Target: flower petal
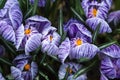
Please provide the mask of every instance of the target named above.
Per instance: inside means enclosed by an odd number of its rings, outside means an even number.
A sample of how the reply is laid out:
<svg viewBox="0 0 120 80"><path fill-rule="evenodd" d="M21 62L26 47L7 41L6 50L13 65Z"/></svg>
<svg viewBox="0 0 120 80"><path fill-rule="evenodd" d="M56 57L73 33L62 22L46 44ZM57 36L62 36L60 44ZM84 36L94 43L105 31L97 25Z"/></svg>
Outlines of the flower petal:
<svg viewBox="0 0 120 80"><path fill-rule="evenodd" d="M108 23L113 23L116 27L120 22L120 10L112 12L108 15Z"/></svg>
<svg viewBox="0 0 120 80"><path fill-rule="evenodd" d="M22 72L17 68L13 66L11 68L11 73L15 80L18 78L22 78L21 77Z"/></svg>
<svg viewBox="0 0 120 80"><path fill-rule="evenodd" d="M7 9L0 9L0 18L4 18L7 13Z"/></svg>
<svg viewBox="0 0 120 80"><path fill-rule="evenodd" d="M100 71L101 75L100 80L108 80L106 76Z"/></svg>
<svg viewBox="0 0 120 80"><path fill-rule="evenodd" d="M5 21L0 21L0 35L2 35L2 37L3 37L7 40L14 42L15 42L15 33L12 27L13 26L8 25Z"/></svg>
<svg viewBox="0 0 120 80"><path fill-rule="evenodd" d="M9 17L11 21L12 25L15 30L21 25L22 21L22 16L23 18L22 13L20 9L19 4L13 4L9 9Z"/></svg>
<svg viewBox="0 0 120 80"><path fill-rule="evenodd" d="M103 33L108 32L108 33L112 32L112 31L107 22L102 19L98 18L90 18L89 20L88 18L86 22L87 24L92 30L96 30L96 29L99 23L100 24L101 22L101 24L100 28L99 33Z"/></svg>
<svg viewBox="0 0 120 80"><path fill-rule="evenodd" d="M38 67L36 63L34 62L31 63L31 68L32 80L35 78L38 72Z"/></svg>
<svg viewBox="0 0 120 80"><path fill-rule="evenodd" d="M24 34L24 28L23 23L16 31L16 41L15 45L17 50L18 50L20 46L25 35Z"/></svg>
<svg viewBox="0 0 120 80"><path fill-rule="evenodd" d="M106 76L112 79L116 78L116 71L112 62L110 58L106 56L104 56L101 61L101 72Z"/></svg>
<svg viewBox="0 0 120 80"><path fill-rule="evenodd" d="M41 39L42 35L38 33L38 34L31 35L27 41L25 45L25 52L27 55L30 51L31 52L36 49L41 45Z"/></svg>
<svg viewBox="0 0 120 80"><path fill-rule="evenodd" d="M87 58L90 59L94 57L97 53L99 50L100 49L96 46L92 44L87 43L83 43L83 44L79 46L74 47L73 46L70 54L70 58L73 59Z"/></svg>
<svg viewBox="0 0 120 80"><path fill-rule="evenodd" d="M48 28L51 24L51 23L48 19L41 16L36 15L34 16L33 16L29 18L26 20L26 24L30 25L31 26L36 27L36 29L40 32L44 31L43 30L43 29Z"/></svg>
<svg viewBox="0 0 120 80"><path fill-rule="evenodd" d="M59 48L57 52L58 57L63 64L66 58L67 58L70 53L70 49L71 45L70 47L70 42L69 38L66 38L61 44L59 47Z"/></svg>
<svg viewBox="0 0 120 80"><path fill-rule="evenodd" d="M5 79L0 72L0 80L5 80Z"/></svg>
<svg viewBox="0 0 120 80"><path fill-rule="evenodd" d="M7 2L5 4L4 8L9 8L14 4L18 4L18 0L7 0Z"/></svg>
<svg viewBox="0 0 120 80"><path fill-rule="evenodd" d="M120 46L114 44L106 48L101 50L101 52L113 58L120 58Z"/></svg>

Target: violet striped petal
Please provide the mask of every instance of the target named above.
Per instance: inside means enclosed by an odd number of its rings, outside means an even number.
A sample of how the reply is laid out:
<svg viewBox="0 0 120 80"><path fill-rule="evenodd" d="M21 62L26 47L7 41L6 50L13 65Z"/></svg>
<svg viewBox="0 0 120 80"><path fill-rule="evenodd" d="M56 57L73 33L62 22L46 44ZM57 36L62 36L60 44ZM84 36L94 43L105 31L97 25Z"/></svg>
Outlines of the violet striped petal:
<svg viewBox="0 0 120 80"><path fill-rule="evenodd" d="M0 9L0 19L5 17L7 13L7 9Z"/></svg>
<svg viewBox="0 0 120 80"><path fill-rule="evenodd" d="M0 36L1 34L3 38L4 36L4 39L14 42L15 42L15 33L12 27L13 26L8 25L7 22L3 21L0 21Z"/></svg>
<svg viewBox="0 0 120 80"><path fill-rule="evenodd" d="M28 53L33 51L38 48L41 44L41 39L42 35L38 33L37 34L31 35L27 41L25 45L25 52L28 56Z"/></svg>
<svg viewBox="0 0 120 80"><path fill-rule="evenodd" d="M102 73L107 77L110 77L108 78L112 79L116 78L116 71L113 64L111 60L108 56L104 56L101 61L101 68L100 68Z"/></svg>
<svg viewBox="0 0 120 80"><path fill-rule="evenodd" d="M100 71L101 74L100 79L101 80L108 80L106 76Z"/></svg>
<svg viewBox="0 0 120 80"><path fill-rule="evenodd" d="M38 67L36 63L34 62L31 63L31 68L32 80L35 78L38 72Z"/></svg>
<svg viewBox="0 0 120 80"><path fill-rule="evenodd" d="M22 13L20 9L19 4L13 4L9 9L9 14L8 12L9 16L9 17L11 21L12 25L15 31L21 24L22 22L22 16L23 18Z"/></svg>
<svg viewBox="0 0 120 80"><path fill-rule="evenodd" d="M96 30L96 27L99 26L97 25L101 23L101 24L100 28L99 33L103 33L108 32L106 33L111 33L112 31L110 27L107 22L102 19L98 18L89 18L91 19L87 19L86 23L92 30Z"/></svg>
<svg viewBox="0 0 120 80"><path fill-rule="evenodd" d="M19 78L21 78L21 80L22 80L22 79L21 75L22 77L22 72L17 68L13 66L11 68L11 73L14 79L17 80Z"/></svg>
<svg viewBox="0 0 120 80"><path fill-rule="evenodd" d="M113 23L116 27L120 22L120 10L112 12L108 15L108 23Z"/></svg>
<svg viewBox="0 0 120 80"><path fill-rule="evenodd" d="M57 52L58 57L63 64L66 58L67 58L70 53L70 49L71 45L70 47L70 42L69 38L66 38L61 44L59 47L59 48Z"/></svg>
<svg viewBox="0 0 120 80"><path fill-rule="evenodd" d="M47 18L40 16L37 15L33 16L29 18L25 21L25 23L31 26L36 27L36 28L40 33L46 28L50 27L51 23Z"/></svg>
<svg viewBox="0 0 120 80"><path fill-rule="evenodd" d="M16 40L15 45L17 50L18 50L21 44L23 39L25 36L24 32L24 28L23 23L16 31Z"/></svg>
<svg viewBox="0 0 120 80"><path fill-rule="evenodd" d="M119 46L115 44L112 45L106 48L101 50L101 52L113 58L120 58L120 46Z"/></svg>
<svg viewBox="0 0 120 80"><path fill-rule="evenodd" d="M19 4L18 1L19 0L7 0L5 4L4 8L9 8L14 4Z"/></svg>
<svg viewBox="0 0 120 80"><path fill-rule="evenodd" d="M70 56L71 59L75 59L86 58L90 59L94 57L97 53L99 50L100 49L96 46L92 44L86 43L84 43L78 46L72 47L71 51Z"/></svg>

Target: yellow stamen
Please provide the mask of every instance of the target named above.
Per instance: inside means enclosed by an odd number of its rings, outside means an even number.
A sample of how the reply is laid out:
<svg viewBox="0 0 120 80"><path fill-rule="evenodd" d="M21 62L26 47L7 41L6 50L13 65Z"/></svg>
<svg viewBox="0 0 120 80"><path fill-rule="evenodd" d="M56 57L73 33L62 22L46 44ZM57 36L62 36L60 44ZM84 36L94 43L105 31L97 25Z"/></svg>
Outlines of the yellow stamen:
<svg viewBox="0 0 120 80"><path fill-rule="evenodd" d="M26 29L24 33L26 34L30 34L31 33L31 29Z"/></svg>
<svg viewBox="0 0 120 80"><path fill-rule="evenodd" d="M28 71L31 67L29 64L27 64L24 66L24 70Z"/></svg>
<svg viewBox="0 0 120 80"><path fill-rule="evenodd" d="M50 35L50 41L52 41L53 37L53 36Z"/></svg>
<svg viewBox="0 0 120 80"><path fill-rule="evenodd" d="M93 8L92 13L95 18L97 14L97 9L95 8Z"/></svg>
<svg viewBox="0 0 120 80"><path fill-rule="evenodd" d="M68 72L70 73L68 74L72 74L73 70L72 69L67 67L66 70Z"/></svg>
<svg viewBox="0 0 120 80"><path fill-rule="evenodd" d="M82 44L82 40L81 39L77 39L75 42L77 46L81 45Z"/></svg>

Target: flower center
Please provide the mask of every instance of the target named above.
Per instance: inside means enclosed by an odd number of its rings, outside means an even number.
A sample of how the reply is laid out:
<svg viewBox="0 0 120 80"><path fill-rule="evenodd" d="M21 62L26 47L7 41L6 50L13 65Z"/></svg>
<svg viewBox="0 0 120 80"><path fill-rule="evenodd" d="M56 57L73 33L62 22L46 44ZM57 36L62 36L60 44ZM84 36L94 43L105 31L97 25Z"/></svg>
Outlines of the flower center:
<svg viewBox="0 0 120 80"><path fill-rule="evenodd" d="M26 29L24 33L27 35L31 33L31 29Z"/></svg>
<svg viewBox="0 0 120 80"><path fill-rule="evenodd" d="M93 8L92 13L95 18L97 14L97 9L95 8Z"/></svg>
<svg viewBox="0 0 120 80"><path fill-rule="evenodd" d="M51 36L49 38L51 42L53 40L53 36L49 35Z"/></svg>
<svg viewBox="0 0 120 80"><path fill-rule="evenodd" d="M72 69L67 67L66 69L66 73L67 72L70 74L72 74L73 70Z"/></svg>
<svg viewBox="0 0 120 80"><path fill-rule="evenodd" d="M77 39L75 42L77 46L81 45L82 44L82 40L81 39Z"/></svg>
<svg viewBox="0 0 120 80"><path fill-rule="evenodd" d="M27 64L24 66L24 70L28 71L31 67L29 64Z"/></svg>

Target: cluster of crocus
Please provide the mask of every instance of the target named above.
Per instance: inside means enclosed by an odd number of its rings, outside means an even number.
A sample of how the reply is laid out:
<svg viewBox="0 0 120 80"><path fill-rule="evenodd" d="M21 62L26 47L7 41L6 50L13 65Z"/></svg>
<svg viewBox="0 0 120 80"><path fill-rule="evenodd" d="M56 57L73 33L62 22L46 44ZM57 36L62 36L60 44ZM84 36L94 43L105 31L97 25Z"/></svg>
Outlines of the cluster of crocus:
<svg viewBox="0 0 120 80"><path fill-rule="evenodd" d="M11 66L11 73L15 80L33 80L36 76L38 71L38 67L36 63L31 60L32 57L28 55L22 54L21 54L17 56L13 61L14 66Z"/></svg>

